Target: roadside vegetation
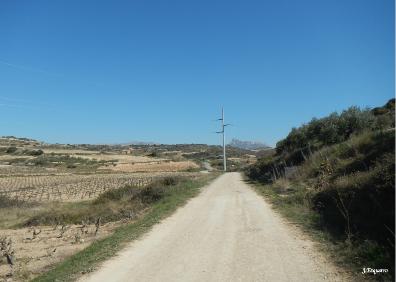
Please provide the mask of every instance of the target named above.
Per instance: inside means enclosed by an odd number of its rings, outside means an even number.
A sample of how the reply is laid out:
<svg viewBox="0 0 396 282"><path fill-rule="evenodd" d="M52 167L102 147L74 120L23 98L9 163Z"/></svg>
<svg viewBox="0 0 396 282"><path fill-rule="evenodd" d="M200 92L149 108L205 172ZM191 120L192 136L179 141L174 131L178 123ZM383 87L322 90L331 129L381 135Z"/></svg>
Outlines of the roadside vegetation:
<svg viewBox="0 0 396 282"><path fill-rule="evenodd" d="M103 192L98 192L98 196L91 199L87 198L83 201L68 202L64 201L51 201L47 202L31 201L27 201L22 197L16 200L0 194L0 212L2 216L0 219L0 228L19 228L43 225L47 225L81 224L82 221L86 224L93 224L100 218L101 222L104 223L126 219L130 220L135 218L143 212L152 204L156 201L166 196L168 193L189 182L202 177L202 175L188 176L169 175L150 179L137 179L133 181L127 179L129 183L134 183L116 187ZM112 185L117 185L113 178Z"/></svg>
<svg viewBox="0 0 396 282"><path fill-rule="evenodd" d="M89 224L94 223L100 218L101 222L103 223L125 219L134 219L143 211L157 201L172 193L179 188L190 181L184 177L176 177L170 176L162 179L158 179L151 183L143 187L129 185L116 189L110 190L99 195L95 200L70 203L61 203L51 204L37 214L31 217L22 224L24 226L49 225L72 224L79 224L82 222Z"/></svg>
<svg viewBox="0 0 396 282"><path fill-rule="evenodd" d="M320 119L314 119L298 128L293 128L287 137L278 143L272 155L260 159L256 164L249 167L245 172L249 179L255 181L257 190L269 198L275 208L292 221L299 224L326 243L326 248L331 250L335 260L343 264L347 263L356 273L360 273L364 267L383 269L390 269L387 275L375 275L376 280L394 280L395 206L395 137L394 122L395 100L391 99L385 106L372 109L362 109L352 107L339 114L335 113Z"/></svg>

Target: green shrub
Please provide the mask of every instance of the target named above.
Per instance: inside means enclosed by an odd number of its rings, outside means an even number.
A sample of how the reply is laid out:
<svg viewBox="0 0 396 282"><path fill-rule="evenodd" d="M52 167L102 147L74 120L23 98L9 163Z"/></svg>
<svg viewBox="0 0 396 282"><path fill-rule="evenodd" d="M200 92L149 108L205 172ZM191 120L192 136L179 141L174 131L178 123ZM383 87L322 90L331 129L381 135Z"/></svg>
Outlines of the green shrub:
<svg viewBox="0 0 396 282"><path fill-rule="evenodd" d="M335 144L345 141L354 134L359 134L365 131L378 130L383 130L394 127L394 99L391 99L385 106L371 110L367 109L362 110L357 107L351 107L340 114L334 113L326 117L319 119L313 118L308 124L304 124L297 128L293 128L286 138L278 142L276 146L276 154L284 157L290 154L294 154L295 158L288 156L297 164L302 163L306 158L296 158L298 152L307 148L311 150L317 150L324 146Z"/></svg>
<svg viewBox="0 0 396 282"><path fill-rule="evenodd" d="M129 201L139 192L139 188L134 186L127 185L118 189L111 190L107 191L99 196L93 203L94 205L103 204L110 201L121 201L119 200Z"/></svg>
<svg viewBox="0 0 396 282"><path fill-rule="evenodd" d="M6 153L8 154L12 154L16 152L18 150L17 147L13 146L11 146L7 148Z"/></svg>
<svg viewBox="0 0 396 282"><path fill-rule="evenodd" d="M39 156L45 153L40 149L36 150L26 150L25 149L24 154L32 156Z"/></svg>

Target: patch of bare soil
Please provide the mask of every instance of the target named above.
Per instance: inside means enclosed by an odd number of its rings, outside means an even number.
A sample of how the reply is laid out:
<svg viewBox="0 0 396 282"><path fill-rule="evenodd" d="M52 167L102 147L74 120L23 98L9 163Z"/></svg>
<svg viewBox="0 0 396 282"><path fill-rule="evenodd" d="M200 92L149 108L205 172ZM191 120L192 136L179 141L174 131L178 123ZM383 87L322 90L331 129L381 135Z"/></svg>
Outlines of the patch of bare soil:
<svg viewBox="0 0 396 282"><path fill-rule="evenodd" d="M123 172L171 172L182 171L190 169L194 169L199 167L197 164L191 161L182 161L178 162L168 161L154 161L156 162L136 163L121 163L114 166L104 167L100 168L106 169L110 169L114 171Z"/></svg>
<svg viewBox="0 0 396 282"><path fill-rule="evenodd" d="M88 246L94 241L105 237L112 233L115 228L119 226L122 222L114 222L102 225L96 233L96 225L87 225L50 226L43 226L32 228L25 228L14 230L12 229L0 230L0 246L2 241L7 244L11 241L11 245L8 250L13 258L13 265L10 265L6 256L0 257L0 281L26 281L31 279L46 270L51 266L63 260Z"/></svg>

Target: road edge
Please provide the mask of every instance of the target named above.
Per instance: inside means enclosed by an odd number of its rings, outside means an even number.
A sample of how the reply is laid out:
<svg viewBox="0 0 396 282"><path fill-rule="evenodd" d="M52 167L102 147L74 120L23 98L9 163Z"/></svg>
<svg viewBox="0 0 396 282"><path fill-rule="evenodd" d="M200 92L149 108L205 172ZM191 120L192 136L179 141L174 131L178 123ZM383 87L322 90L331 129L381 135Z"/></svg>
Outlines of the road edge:
<svg viewBox="0 0 396 282"><path fill-rule="evenodd" d="M50 270L33 279L32 282L69 281L74 281L83 275L92 272L96 270L100 264L113 257L129 243L139 238L151 230L153 226L159 223L164 219L170 216L191 199L199 195L207 186L222 174L217 173L211 173L197 180L191 180L169 197L159 201L152 206L148 212L134 222L119 227L109 236L103 239L94 242L89 246L81 251L52 266Z"/></svg>

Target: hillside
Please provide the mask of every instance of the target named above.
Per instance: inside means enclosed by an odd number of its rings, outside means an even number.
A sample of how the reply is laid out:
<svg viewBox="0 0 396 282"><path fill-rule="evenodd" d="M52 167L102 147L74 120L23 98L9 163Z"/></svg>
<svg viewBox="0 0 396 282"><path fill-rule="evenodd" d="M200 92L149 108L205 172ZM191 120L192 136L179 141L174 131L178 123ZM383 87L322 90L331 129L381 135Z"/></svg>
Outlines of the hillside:
<svg viewBox="0 0 396 282"><path fill-rule="evenodd" d="M242 149L249 150L260 150L269 148L269 146L261 142L255 141L243 141L235 138L231 140L231 142L227 145L229 146Z"/></svg>
<svg viewBox="0 0 396 282"><path fill-rule="evenodd" d="M334 113L324 118L311 120L310 122L292 130L286 138L277 143L276 151L273 155L262 158L245 172L249 178L264 184L260 189L262 193L270 197L276 206L284 212L289 218L313 229L321 230L331 241L330 247L336 250L337 256L344 259L343 263L347 262L353 264L357 272L367 265L374 268L388 268L390 273L394 277L395 185L395 169L394 165L395 151L395 124L394 120L395 100L391 99L382 107L362 110L356 107L351 107L340 114Z"/></svg>

